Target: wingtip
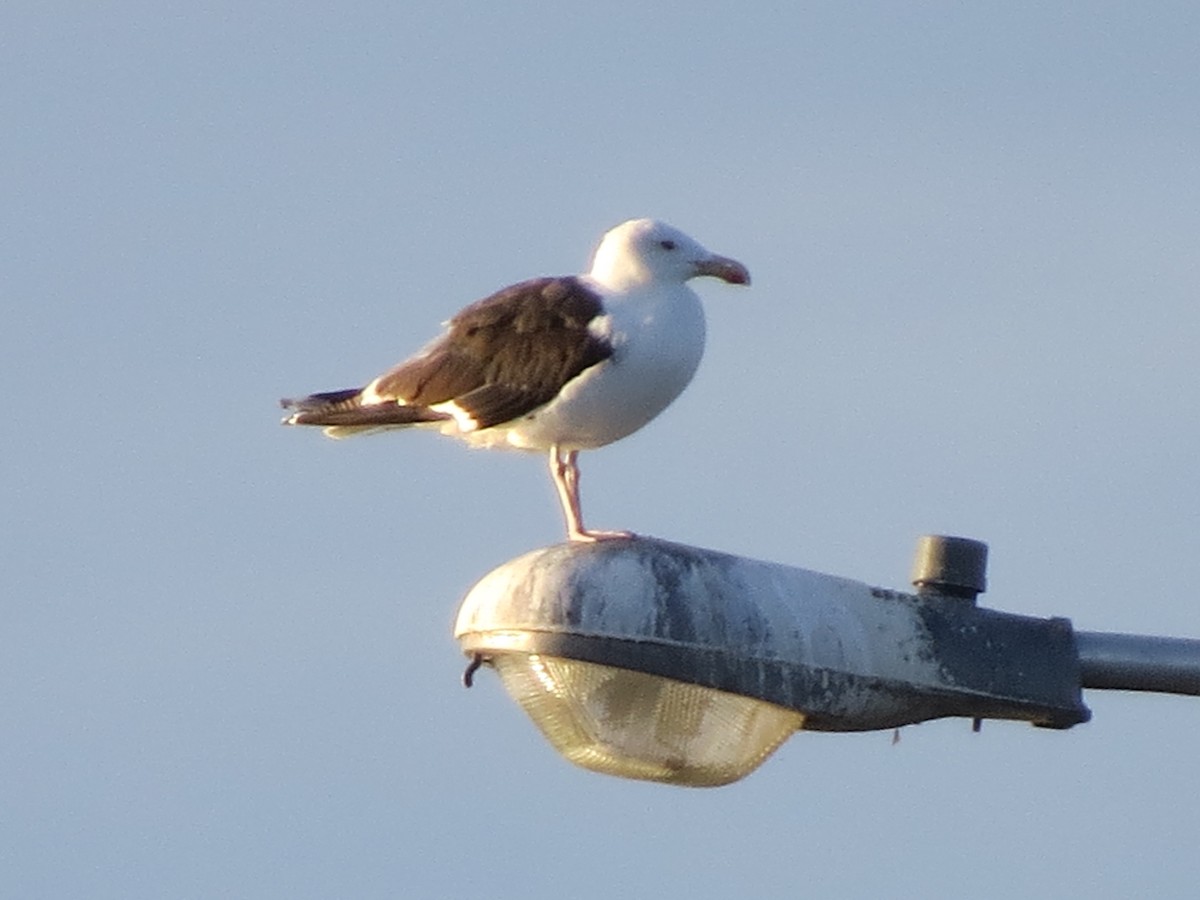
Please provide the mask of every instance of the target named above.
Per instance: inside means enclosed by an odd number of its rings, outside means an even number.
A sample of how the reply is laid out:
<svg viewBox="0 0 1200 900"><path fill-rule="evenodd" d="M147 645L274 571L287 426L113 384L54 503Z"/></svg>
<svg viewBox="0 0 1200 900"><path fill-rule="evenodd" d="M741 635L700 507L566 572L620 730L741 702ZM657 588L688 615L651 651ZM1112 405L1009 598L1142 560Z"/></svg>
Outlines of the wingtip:
<svg viewBox="0 0 1200 900"><path fill-rule="evenodd" d="M279 403L280 407L285 410L297 410L301 402L295 398L280 398ZM297 412L293 412L281 419L280 424L289 426L297 424Z"/></svg>

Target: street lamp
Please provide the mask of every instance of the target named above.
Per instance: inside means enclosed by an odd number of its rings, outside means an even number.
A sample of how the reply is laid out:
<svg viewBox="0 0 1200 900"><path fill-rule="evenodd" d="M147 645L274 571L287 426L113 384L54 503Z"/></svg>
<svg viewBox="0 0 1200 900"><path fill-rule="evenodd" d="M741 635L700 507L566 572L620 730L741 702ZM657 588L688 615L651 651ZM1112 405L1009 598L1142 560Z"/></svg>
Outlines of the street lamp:
<svg viewBox="0 0 1200 900"><path fill-rule="evenodd" d="M471 662L464 680L469 685L478 667L488 665L558 751L578 765L610 774L694 786L723 785L748 775L796 730L859 731L890 728L945 716L1012 719L1063 729L1088 720L1080 688L1101 687L1200 693L1200 642L1076 633L1065 618L1039 619L979 608L974 599L984 586L986 545L961 538L927 537L919 544L914 594L878 589L858 581L646 538L556 545L531 552L494 570L468 591L458 615L454 633Z"/></svg>

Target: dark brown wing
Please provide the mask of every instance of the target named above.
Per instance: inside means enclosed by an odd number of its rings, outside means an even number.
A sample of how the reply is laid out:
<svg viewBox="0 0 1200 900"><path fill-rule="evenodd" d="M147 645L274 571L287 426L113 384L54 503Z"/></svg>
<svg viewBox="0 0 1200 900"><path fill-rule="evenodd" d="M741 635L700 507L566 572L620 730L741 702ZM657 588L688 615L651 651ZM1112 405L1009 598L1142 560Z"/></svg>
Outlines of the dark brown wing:
<svg viewBox="0 0 1200 900"><path fill-rule="evenodd" d="M450 419L450 415L418 407L399 406L393 403L364 406L361 402L362 388L350 389L314 394L307 397L281 400L282 407L292 412L283 420L286 425L311 425L349 429L371 429L422 424Z"/></svg>
<svg viewBox="0 0 1200 900"><path fill-rule="evenodd" d="M565 383L613 355L610 343L590 331L589 324L604 313L600 297L575 277L535 279L508 287L464 309L450 321L448 332L425 351L379 377L370 387L380 398L400 400L409 405L426 408L452 400L474 418L480 429L514 420L551 400Z"/></svg>

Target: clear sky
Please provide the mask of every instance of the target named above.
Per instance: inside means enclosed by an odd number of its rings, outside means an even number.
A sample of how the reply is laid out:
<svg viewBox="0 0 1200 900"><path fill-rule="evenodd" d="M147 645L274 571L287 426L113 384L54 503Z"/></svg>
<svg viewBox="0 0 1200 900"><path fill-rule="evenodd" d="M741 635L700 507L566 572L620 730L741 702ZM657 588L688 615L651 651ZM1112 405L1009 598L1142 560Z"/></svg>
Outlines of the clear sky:
<svg viewBox="0 0 1200 900"><path fill-rule="evenodd" d="M1090 692L1094 721L1061 734L1009 723L936 722L892 734L797 735L746 782L693 791L603 777L562 762L487 672L466 692L450 624L464 591L499 562L562 538L561 519L542 457L472 451L437 436L396 434L342 443L278 426L277 397L356 385L423 344L458 307L519 278L579 271L603 230L631 216L659 215L752 270L752 289L700 283L709 316L709 351L693 386L658 421L625 442L581 457L589 522L905 588L917 536L940 531L990 542L989 607L1071 618L1078 628L1200 636L1200 417L1200 9L1194 3L454 3L429 3L6 3L0 13L0 369L6 404L0 472L0 883L9 897L921 897L1194 897L1200 878L1200 700Z"/></svg>

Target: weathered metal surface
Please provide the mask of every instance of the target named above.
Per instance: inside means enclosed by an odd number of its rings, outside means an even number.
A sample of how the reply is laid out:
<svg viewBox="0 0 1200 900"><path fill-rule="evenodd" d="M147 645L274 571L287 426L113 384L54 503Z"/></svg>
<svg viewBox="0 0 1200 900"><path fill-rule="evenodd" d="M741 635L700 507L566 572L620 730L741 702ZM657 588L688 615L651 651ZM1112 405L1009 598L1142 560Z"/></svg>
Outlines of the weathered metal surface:
<svg viewBox="0 0 1200 900"><path fill-rule="evenodd" d="M1077 663L1068 622L1006 615L959 601L880 590L850 579L644 538L565 544L534 551L495 569L467 593L454 631L466 653L535 652L620 666L752 696L805 712L807 729L864 730L891 727L943 716L1011 718L1064 728L1089 718L1080 698Z"/></svg>

